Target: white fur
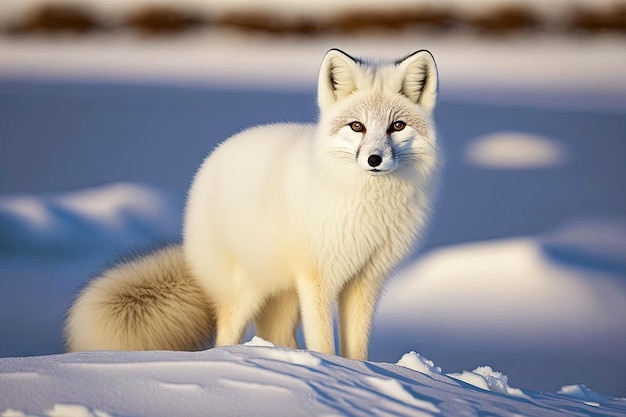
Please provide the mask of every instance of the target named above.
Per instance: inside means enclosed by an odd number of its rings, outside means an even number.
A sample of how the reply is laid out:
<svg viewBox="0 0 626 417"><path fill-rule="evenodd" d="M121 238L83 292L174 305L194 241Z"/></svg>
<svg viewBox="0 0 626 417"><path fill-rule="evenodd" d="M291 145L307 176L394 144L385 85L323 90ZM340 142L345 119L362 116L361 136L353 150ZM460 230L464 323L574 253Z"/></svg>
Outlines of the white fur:
<svg viewBox="0 0 626 417"><path fill-rule="evenodd" d="M207 309L214 309L217 326L216 346L240 343L247 325L253 320L259 336L276 344L296 347L295 329L302 320L307 349L334 354L333 307L338 300L341 354L349 358L366 359L372 318L385 278L415 248L426 224L438 161L436 136L432 118L437 92L437 73L431 54L424 50L397 62L379 65L356 60L338 50L330 50L322 62L318 83L319 122L315 125L279 124L252 128L230 138L207 157L195 177L189 193L184 222L183 257L178 255L176 263L188 266L186 278L199 286L207 301ZM71 343L70 348L121 346L143 347L144 339L126 343L105 341L120 337L100 329L120 326L119 317L111 318L100 307L98 316L88 314L97 299L110 297L95 283L86 290L71 311L67 329L68 341L91 339L93 344ZM131 293L130 285L106 275L96 281L108 282L119 291ZM148 273L148 268L118 271L132 281ZM390 128L397 120L407 123L399 132ZM194 308L174 316L184 322L184 314L198 315ZM142 261L153 265L161 255L155 254ZM365 129L357 133L350 123L359 121ZM151 278L143 276L140 281L148 285ZM129 301L128 310L137 307ZM194 337L208 337L194 332Z"/></svg>
<svg viewBox="0 0 626 417"><path fill-rule="evenodd" d="M427 82L427 98L417 95L414 81L424 70L436 74L431 55L426 52L416 53L401 63L378 66L356 62L340 51L332 50L326 55L320 70L318 99L320 107L319 125L269 125L246 130L223 143L204 161L191 186L184 222L184 249L190 267L205 291L214 298L217 317L217 346L239 343L249 321L256 318L257 328L276 326L273 335L260 335L296 343L293 336L300 311L307 348L327 353L334 353L332 314L335 300L339 300L342 355L365 360L373 312L385 278L412 250L425 224L430 200L430 186L437 163L437 148L431 113L436 92L436 75ZM374 153L382 157L381 172L373 172L366 159ZM388 133L389 125L398 120L408 123L403 131ZM357 120L365 126L366 133L354 132L348 124ZM281 321L276 321L277 314L266 314L268 299L272 308L281 309ZM300 308L294 308L296 293ZM410 97L403 93L407 88L412 92Z"/></svg>
<svg viewBox="0 0 626 417"><path fill-rule="evenodd" d="M141 258L120 263L92 281L80 295L68 313L65 330L67 348L71 351L105 350L196 350L207 346L215 335L214 315L210 301L188 271L181 246L177 245L161 249Z"/></svg>

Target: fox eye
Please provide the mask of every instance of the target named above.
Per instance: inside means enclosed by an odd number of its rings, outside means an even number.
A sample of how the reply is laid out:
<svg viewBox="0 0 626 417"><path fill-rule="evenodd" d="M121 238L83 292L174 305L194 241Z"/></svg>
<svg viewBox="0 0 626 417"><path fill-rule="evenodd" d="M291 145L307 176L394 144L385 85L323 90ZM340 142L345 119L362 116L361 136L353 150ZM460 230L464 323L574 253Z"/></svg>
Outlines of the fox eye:
<svg viewBox="0 0 626 417"><path fill-rule="evenodd" d="M393 131L399 131L403 130L406 126L406 123L402 121L397 121L393 123L391 127Z"/></svg>
<svg viewBox="0 0 626 417"><path fill-rule="evenodd" d="M350 123L349 125L352 130L356 132L360 132L364 131L364 127L363 124L357 121Z"/></svg>

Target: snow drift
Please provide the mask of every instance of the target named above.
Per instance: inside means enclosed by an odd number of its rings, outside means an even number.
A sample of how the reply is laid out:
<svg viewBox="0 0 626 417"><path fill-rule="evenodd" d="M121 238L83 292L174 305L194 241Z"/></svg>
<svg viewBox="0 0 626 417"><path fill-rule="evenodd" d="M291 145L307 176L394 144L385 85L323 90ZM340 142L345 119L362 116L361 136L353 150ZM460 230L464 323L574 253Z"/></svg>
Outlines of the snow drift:
<svg viewBox="0 0 626 417"><path fill-rule="evenodd" d="M422 366L408 367L406 362L425 359L402 360L397 364L355 361L313 352L276 347L255 337L249 344L195 352L90 352L28 358L0 358L0 417L85 417L146 416L155 417L220 415L289 416L471 416L485 415L504 416L618 416L626 414L626 400L604 397L582 387L564 387L561 395L520 390L509 387L506 376L485 367L474 371L446 375L429 365L427 373Z"/></svg>
<svg viewBox="0 0 626 417"><path fill-rule="evenodd" d="M171 194L153 187L132 183L117 183L64 193L36 195L0 196L0 254L38 252L60 254L108 249L125 250L144 245L150 245L156 242L178 239L180 224L180 208Z"/></svg>

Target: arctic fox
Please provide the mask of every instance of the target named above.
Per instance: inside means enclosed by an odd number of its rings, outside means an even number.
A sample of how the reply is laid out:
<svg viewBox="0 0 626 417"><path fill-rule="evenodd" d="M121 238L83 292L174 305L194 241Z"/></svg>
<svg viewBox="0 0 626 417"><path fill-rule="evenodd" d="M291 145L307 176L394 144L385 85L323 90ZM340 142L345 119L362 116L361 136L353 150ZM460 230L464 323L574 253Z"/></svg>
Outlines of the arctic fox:
<svg viewBox="0 0 626 417"><path fill-rule="evenodd" d="M439 160L433 116L438 86L437 69L432 55L423 49L395 62L377 63L356 59L335 48L326 53L319 72L318 85L319 120L317 124L274 124L247 129L222 143L204 161L192 183L185 210L183 242L107 270L83 290L69 312L65 330L68 350L149 350L158 349L195 350L214 342L215 346L238 344L252 320L259 336L278 345L298 347L295 332L301 321L307 349L334 355L333 305L338 302L340 355L366 361L373 314L386 278L414 249L424 231L430 209Z"/></svg>

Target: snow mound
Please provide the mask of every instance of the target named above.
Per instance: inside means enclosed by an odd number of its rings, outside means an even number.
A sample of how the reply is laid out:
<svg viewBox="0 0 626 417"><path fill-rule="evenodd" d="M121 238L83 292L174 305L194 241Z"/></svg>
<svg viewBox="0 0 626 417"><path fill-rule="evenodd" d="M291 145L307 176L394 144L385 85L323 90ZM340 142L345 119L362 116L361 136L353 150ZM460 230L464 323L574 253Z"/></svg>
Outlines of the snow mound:
<svg viewBox="0 0 626 417"><path fill-rule="evenodd" d="M282 348L278 348L272 343L257 336L255 336L248 342L244 343L244 345L253 347L262 348L261 354L266 358L314 368L320 365L320 359L310 354L309 352Z"/></svg>
<svg viewBox="0 0 626 417"><path fill-rule="evenodd" d="M519 389L513 388L508 385L508 377L499 372L494 371L490 366L483 366L477 368L471 372L465 371L461 373L452 373L447 375L481 389L507 395L528 399L530 398Z"/></svg>
<svg viewBox="0 0 626 417"><path fill-rule="evenodd" d="M378 311L376 320L388 329L391 325L401 329L431 328L432 317L437 317L437 329L446 335L467 335L467 340L480 340L481 335L489 338L491 344L505 346L518 343L543 349L549 346L570 350L572 343L583 343L594 338L606 338L609 334L615 347L626 346L626 306L623 280L617 279L618 275L602 270L573 268L554 261L544 252L541 238L529 236L452 245L427 252L401 270L391 282Z"/></svg>
<svg viewBox="0 0 626 417"><path fill-rule="evenodd" d="M159 189L134 183L115 183L77 191L46 195L0 196L0 234L3 238L0 242L0 254L4 252L43 252L52 253L82 251L106 248L113 248L123 250L140 245L153 244L157 241L175 240L179 234L180 216L180 208L176 206L174 197Z"/></svg>
<svg viewBox="0 0 626 417"><path fill-rule="evenodd" d="M414 351L410 351L402 356L402 358L395 364L427 375L441 374L441 368L435 366L433 362L423 357Z"/></svg>
<svg viewBox="0 0 626 417"><path fill-rule="evenodd" d="M275 345L271 342L267 341L260 337L256 336L255 336L249 341L244 343L245 346L266 347L275 347Z"/></svg>
<svg viewBox="0 0 626 417"><path fill-rule="evenodd" d="M553 139L537 135L521 132L497 132L492 134L479 138L470 143L465 152L466 161L472 165L493 169L531 169L555 167L564 164L567 159L567 153L565 147L560 143Z"/></svg>
<svg viewBox="0 0 626 417"><path fill-rule="evenodd" d="M55 404L52 409L45 411L45 416L48 417L114 417L110 414L97 410L90 410L86 407L80 405L68 404ZM2 414L1 412L0 417L40 417L32 414L26 414L18 410L7 409Z"/></svg>
<svg viewBox="0 0 626 417"><path fill-rule="evenodd" d="M624 273L626 269L626 218L595 219L572 221L553 231L541 237L540 241L545 253L553 258L566 264L585 267L589 269L599 269Z"/></svg>
<svg viewBox="0 0 626 417"><path fill-rule="evenodd" d="M594 408L566 395L549 395L509 388L507 377L486 366L469 372L427 378L421 372L413 372L402 366L380 363L356 361L320 353L270 346L261 339L253 339L249 344L212 349L200 352L85 352L59 355L0 359L0 417L109 417L238 415L281 416L341 415L347 416L435 416L486 415L501 416L519 415L546 416L593 415ZM626 403L607 397L602 404L615 415L626 412ZM411 351L400 362L413 363L422 357ZM308 357L316 360L302 367L302 360L284 359ZM483 389L479 391L458 382L459 378Z"/></svg>
<svg viewBox="0 0 626 417"><path fill-rule="evenodd" d="M570 385L564 386L556 393L575 399L585 402L588 406L590 402L596 404L604 403L610 400L610 398L600 394L588 388L582 384L575 385Z"/></svg>

